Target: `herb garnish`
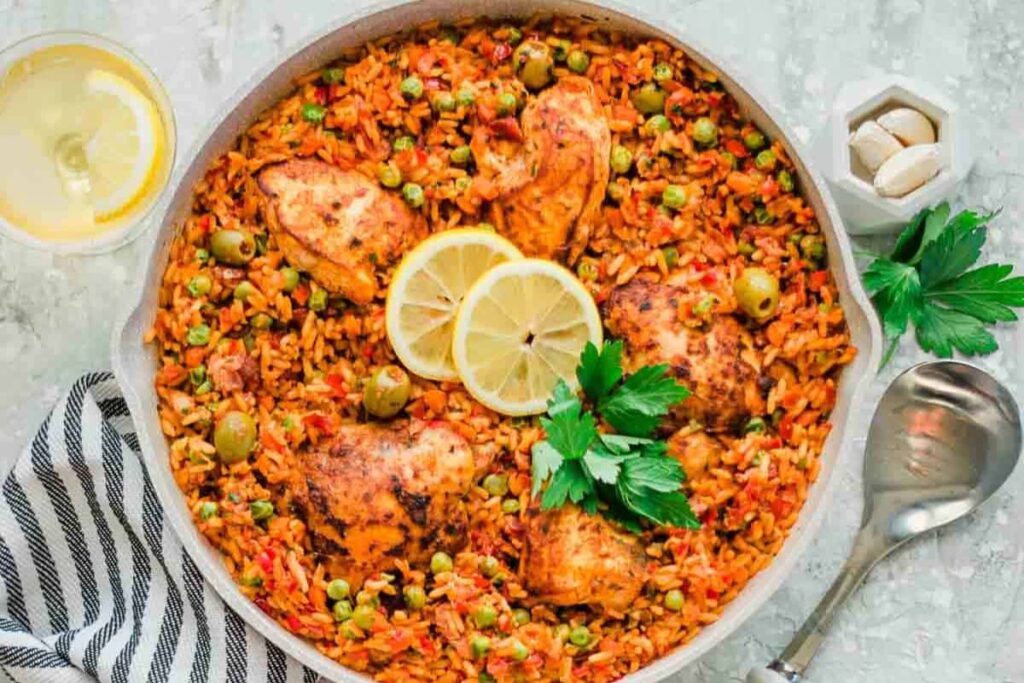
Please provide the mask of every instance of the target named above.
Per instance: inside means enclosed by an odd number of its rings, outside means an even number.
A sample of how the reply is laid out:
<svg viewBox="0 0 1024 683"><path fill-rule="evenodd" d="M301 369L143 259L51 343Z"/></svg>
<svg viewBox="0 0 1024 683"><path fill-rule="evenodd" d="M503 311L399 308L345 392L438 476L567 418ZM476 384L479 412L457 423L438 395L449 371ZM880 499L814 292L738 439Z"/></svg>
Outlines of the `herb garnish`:
<svg viewBox="0 0 1024 683"><path fill-rule="evenodd" d="M558 382L548 403L547 416L539 418L547 438L534 444L532 451L532 496L536 497L547 482L541 498L541 509L559 508L570 500L592 515L600 511L633 531L640 531L642 518L658 524L696 529L701 526L680 488L686 477L680 463L666 455L668 444L653 437L660 420L672 406L689 396L688 390L666 375L667 365L645 366L622 381L622 341L605 342L600 352L591 342L584 348L576 373L581 387L597 414L618 433L599 433L596 414L584 409L582 401L563 380Z"/></svg>
<svg viewBox="0 0 1024 683"><path fill-rule="evenodd" d="M1024 277L1009 277L1013 265L991 264L967 271L978 259L987 235L986 225L996 214L979 214L972 211L963 211L950 218L950 206L945 202L932 209L919 212L901 233L891 254L874 260L863 273L863 280L881 317L888 347L882 362L883 366L890 360L900 338L913 322L917 341L922 349L943 358L950 357L954 348L966 355L990 354L999 347L986 326L997 322L1018 320L1011 307L1024 307Z"/></svg>

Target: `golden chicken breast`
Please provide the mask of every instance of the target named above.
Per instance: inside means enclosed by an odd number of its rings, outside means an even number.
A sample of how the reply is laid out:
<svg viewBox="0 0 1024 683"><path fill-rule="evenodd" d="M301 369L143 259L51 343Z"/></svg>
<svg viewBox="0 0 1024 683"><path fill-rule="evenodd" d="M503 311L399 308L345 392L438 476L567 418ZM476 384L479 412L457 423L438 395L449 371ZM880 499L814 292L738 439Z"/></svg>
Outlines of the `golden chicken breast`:
<svg viewBox="0 0 1024 683"><path fill-rule="evenodd" d="M542 511L535 505L528 512L520 571L523 582L533 597L539 601L561 606L588 604L619 612L627 610L640 594L646 579L645 555L636 537L619 531L601 515L590 515L575 505L568 504L559 509Z"/></svg>
<svg viewBox="0 0 1024 683"><path fill-rule="evenodd" d="M720 467L724 448L720 441L702 430L692 431L684 428L671 436L667 441L667 454L679 462L687 476L687 481L693 481L702 477L709 468Z"/></svg>
<svg viewBox="0 0 1024 683"><path fill-rule="evenodd" d="M472 484L475 468L471 450L465 439L444 425L394 421L386 425L364 424L346 426L331 440L301 455L301 474L297 503L305 509L314 549L322 555L332 576L341 576L356 585L372 573L393 568L395 559L404 559L415 565L426 563L435 551L455 552L465 544L468 520L464 499Z"/></svg>
<svg viewBox="0 0 1024 683"><path fill-rule="evenodd" d="M268 200L266 218L286 258L294 267L308 272L322 287L362 305L371 301L376 292L375 269L392 264L406 251L426 236L427 228L423 217L409 209L401 199L385 191L375 181L356 171L346 171L318 159L294 159L262 169L257 181Z"/></svg>
<svg viewBox="0 0 1024 683"><path fill-rule="evenodd" d="M673 376L691 392L691 396L678 405L666 420L666 428L675 429L695 419L711 431L727 431L740 429L751 416L763 414L765 405L758 381L760 372L743 357L743 352L753 348L750 333L732 315L718 315L706 329L687 327L679 321L677 315L679 289L672 285L635 280L612 292L604 308L604 320L610 332L625 341L624 368L628 372L648 364L667 363Z"/></svg>
<svg viewBox="0 0 1024 683"><path fill-rule="evenodd" d="M598 218L609 176L610 133L608 124L591 82L587 79L572 76L561 79L529 102L521 115L522 145L502 141L492 127L478 126L471 143L479 171L494 180L501 192L492 207L502 215L496 222L503 227L503 233L519 246L526 255L573 262L585 248L595 222Z"/></svg>

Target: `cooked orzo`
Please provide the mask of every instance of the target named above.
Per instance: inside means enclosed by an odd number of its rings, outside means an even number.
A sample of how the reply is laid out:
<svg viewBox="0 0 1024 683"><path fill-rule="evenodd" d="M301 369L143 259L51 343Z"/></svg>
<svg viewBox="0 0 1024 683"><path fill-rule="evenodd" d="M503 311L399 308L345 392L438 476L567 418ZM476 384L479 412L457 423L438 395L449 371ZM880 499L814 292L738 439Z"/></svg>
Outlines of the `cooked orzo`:
<svg viewBox="0 0 1024 683"><path fill-rule="evenodd" d="M609 681L638 669L698 635L779 551L818 473L839 371L854 355L815 214L802 198L786 150L747 122L715 76L663 42L615 33L581 20L534 19L430 26L375 41L300 79L292 94L261 115L195 187L193 211L172 246L151 337L161 360L156 382L173 471L201 533L220 551L239 588L265 612L336 661L383 681ZM688 476L683 488L701 528L645 525L638 535L571 505L543 512L531 494L531 447L545 436L537 417L507 418L476 403L458 381L429 381L402 370L385 333L384 303L389 281L402 256L429 235L455 227L476 227L506 236L525 254L560 261L574 272L600 307L606 337L623 340L626 373L656 362L693 393L661 421L660 436Z"/></svg>

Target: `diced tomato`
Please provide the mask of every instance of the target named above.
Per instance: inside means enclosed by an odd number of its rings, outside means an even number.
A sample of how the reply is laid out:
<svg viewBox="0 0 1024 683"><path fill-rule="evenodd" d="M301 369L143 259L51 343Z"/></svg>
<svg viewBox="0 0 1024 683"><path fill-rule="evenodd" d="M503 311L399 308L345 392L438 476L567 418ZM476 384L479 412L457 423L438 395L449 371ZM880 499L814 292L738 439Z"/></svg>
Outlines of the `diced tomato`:
<svg viewBox="0 0 1024 683"><path fill-rule="evenodd" d="M344 397L347 393L347 386L342 376L335 373L331 373L325 376L325 382L333 391L335 397Z"/></svg>
<svg viewBox="0 0 1024 683"><path fill-rule="evenodd" d="M432 641L425 635L421 635L418 640L420 650L426 654L434 654L436 650Z"/></svg>
<svg viewBox="0 0 1024 683"><path fill-rule="evenodd" d="M713 600L717 600L720 596L720 592L710 588L706 590L706 595L708 599Z"/></svg>
<svg viewBox="0 0 1024 683"><path fill-rule="evenodd" d="M712 286L716 284L718 279L715 271L707 271L701 278L701 283L706 286Z"/></svg>
<svg viewBox="0 0 1024 683"><path fill-rule="evenodd" d="M293 298L302 306L304 306L308 300L310 294L310 290L308 286L304 284L300 284L292 293Z"/></svg>
<svg viewBox="0 0 1024 683"><path fill-rule="evenodd" d="M274 451L281 452L285 447L275 438L271 432L264 430L260 434L260 441L263 446Z"/></svg>
<svg viewBox="0 0 1024 683"><path fill-rule="evenodd" d="M792 417L787 414L781 420L778 427L781 438L788 442L793 437L793 428L794 422Z"/></svg>
<svg viewBox="0 0 1024 683"><path fill-rule="evenodd" d="M490 57L491 61L496 64L501 62L510 57L512 53L512 49L508 42L500 42L495 45L491 52Z"/></svg>
<svg viewBox="0 0 1024 683"><path fill-rule="evenodd" d="M315 89L314 94L314 99L317 104L324 105L328 102L328 90L325 86L320 86Z"/></svg>
<svg viewBox="0 0 1024 683"><path fill-rule="evenodd" d="M272 549L267 548L256 556L256 562L267 575L273 575L273 560L276 555Z"/></svg>
<svg viewBox="0 0 1024 683"><path fill-rule="evenodd" d="M266 600L262 597L258 597L254 599L254 601L258 608L262 610L265 614L271 615L271 609L269 605Z"/></svg>
<svg viewBox="0 0 1024 683"><path fill-rule="evenodd" d="M811 273L809 280L809 288L813 291L818 291L828 283L828 271L824 270L819 270Z"/></svg>
<svg viewBox="0 0 1024 683"><path fill-rule="evenodd" d="M518 120L514 117L510 116L495 120L490 125L491 130L500 137L517 142L523 141L523 135Z"/></svg>
<svg viewBox="0 0 1024 683"><path fill-rule="evenodd" d="M304 425L311 427L323 432L328 433L332 433L332 425L326 416L314 413L303 417L302 421Z"/></svg>
<svg viewBox="0 0 1024 683"><path fill-rule="evenodd" d="M664 114L674 123L679 124L683 122L685 118L685 107L693 102L694 95L693 91L685 87L680 87L666 99L664 107Z"/></svg>
<svg viewBox="0 0 1024 683"><path fill-rule="evenodd" d="M748 157L749 153L746 147L740 140L734 139L727 139L724 144L725 149L736 157L739 158L743 158Z"/></svg>
<svg viewBox="0 0 1024 683"><path fill-rule="evenodd" d="M486 124L494 120L496 116L496 112L494 108L483 102L477 104L476 109L477 117L481 122Z"/></svg>
<svg viewBox="0 0 1024 683"><path fill-rule="evenodd" d="M290 630L294 632L298 632L302 626L301 621L294 615L289 615L286 619L287 625Z"/></svg>
<svg viewBox="0 0 1024 683"><path fill-rule="evenodd" d="M205 347L192 347L185 352L184 357L186 367L190 368L194 368L200 365L204 359L206 350Z"/></svg>
<svg viewBox="0 0 1024 683"><path fill-rule="evenodd" d="M188 377L188 373L186 369L180 365L176 364L162 366L156 375L157 384L167 386L175 386L183 382Z"/></svg>
<svg viewBox="0 0 1024 683"><path fill-rule="evenodd" d="M769 201L779 194L779 185L773 178L769 177L761 184L759 191L764 202L765 201Z"/></svg>
<svg viewBox="0 0 1024 683"><path fill-rule="evenodd" d="M428 50L423 53L416 62L416 67L418 72L425 75L430 72L437 60L436 56L433 52Z"/></svg>

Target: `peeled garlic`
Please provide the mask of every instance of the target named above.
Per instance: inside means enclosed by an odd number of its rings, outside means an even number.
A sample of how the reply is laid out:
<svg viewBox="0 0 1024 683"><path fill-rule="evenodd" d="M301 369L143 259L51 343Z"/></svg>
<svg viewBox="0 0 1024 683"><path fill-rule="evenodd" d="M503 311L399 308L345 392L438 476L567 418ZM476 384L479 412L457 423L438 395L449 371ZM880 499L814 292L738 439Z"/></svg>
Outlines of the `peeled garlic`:
<svg viewBox="0 0 1024 683"><path fill-rule="evenodd" d="M851 137L849 144L861 161L871 174L875 174L885 161L902 149L900 142L891 134L876 122L871 120L863 122Z"/></svg>
<svg viewBox="0 0 1024 683"><path fill-rule="evenodd" d="M939 172L941 164L940 154L941 146L937 144L908 146L890 157L879 169L874 178L874 186L879 195L887 197L902 197L923 185Z"/></svg>
<svg viewBox="0 0 1024 683"><path fill-rule="evenodd" d="M934 127L929 119L917 110L906 108L899 108L890 111L878 118L876 122L894 136L904 145L909 146L934 143L936 140Z"/></svg>

